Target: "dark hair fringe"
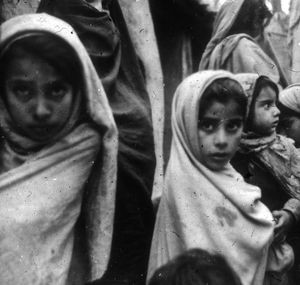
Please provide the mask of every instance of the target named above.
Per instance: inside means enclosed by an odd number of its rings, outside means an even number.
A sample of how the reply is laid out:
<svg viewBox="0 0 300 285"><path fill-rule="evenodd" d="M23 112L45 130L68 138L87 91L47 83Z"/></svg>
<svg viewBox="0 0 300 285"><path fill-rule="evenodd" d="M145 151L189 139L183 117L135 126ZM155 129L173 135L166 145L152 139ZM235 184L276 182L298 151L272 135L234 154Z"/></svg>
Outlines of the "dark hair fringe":
<svg viewBox="0 0 300 285"><path fill-rule="evenodd" d="M209 106L215 101L222 103L226 103L232 100L236 102L239 106L239 111L245 120L246 116L247 108L247 98L242 88L239 83L232 79L228 78L221 78L216 80L208 86L200 100L199 104L198 119L202 119L201 118Z"/></svg>

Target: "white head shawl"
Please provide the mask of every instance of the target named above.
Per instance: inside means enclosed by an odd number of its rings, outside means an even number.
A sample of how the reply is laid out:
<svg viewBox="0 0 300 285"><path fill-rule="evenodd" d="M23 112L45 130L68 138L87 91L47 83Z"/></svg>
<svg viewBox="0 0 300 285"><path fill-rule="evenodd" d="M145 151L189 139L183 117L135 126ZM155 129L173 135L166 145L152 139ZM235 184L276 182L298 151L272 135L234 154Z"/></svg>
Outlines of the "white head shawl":
<svg viewBox="0 0 300 285"><path fill-rule="evenodd" d="M102 276L106 269L108 264L112 239L114 215L117 157L117 150L118 146L117 131L112 113L104 90L101 82L86 50L73 29L70 25L63 21L47 14L29 14L12 18L1 25L0 50L16 38L23 34L34 32L49 33L60 38L73 49L78 58L82 68L83 82L82 90L86 104L85 108L89 116L101 132L101 160L102 166L98 176L98 186L89 196L86 203L89 210L87 220L86 231L87 229L87 240L90 256L91 271L88 278L92 280L98 279Z"/></svg>
<svg viewBox="0 0 300 285"><path fill-rule="evenodd" d="M300 84L298 83L297 83L287 87L287 88L280 92L279 97L279 102L287 108L299 114L300 116Z"/></svg>
<svg viewBox="0 0 300 285"><path fill-rule="evenodd" d="M271 212L260 202L261 194L260 189L244 182L243 178L228 164L223 171L212 171L199 162L198 155L201 144L198 138L198 112L201 98L207 87L217 79L228 78L236 81L231 73L223 71L202 71L194 74L185 79L177 89L174 97L172 113L172 124L173 136L170 159L166 172L165 185L158 212L154 233L149 264L148 279L152 276L155 270L178 255L191 248L201 248L211 253L223 255L227 261L245 285L262 284L264 276L269 246L273 237L273 226Z"/></svg>

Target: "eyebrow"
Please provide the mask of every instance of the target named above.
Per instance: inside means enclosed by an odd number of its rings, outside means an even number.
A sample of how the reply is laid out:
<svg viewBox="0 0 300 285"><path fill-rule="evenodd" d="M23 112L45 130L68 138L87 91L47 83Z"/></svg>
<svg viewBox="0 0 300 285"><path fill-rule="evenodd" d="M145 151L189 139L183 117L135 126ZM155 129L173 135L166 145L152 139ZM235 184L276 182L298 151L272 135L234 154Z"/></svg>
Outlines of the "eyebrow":
<svg viewBox="0 0 300 285"><path fill-rule="evenodd" d="M236 116L231 118L225 119L221 120L223 119L219 119L214 117L206 117L206 116L201 118L200 117L198 121L208 120L214 122L224 121L235 120L243 120L243 116L239 115L241 116Z"/></svg>
<svg viewBox="0 0 300 285"><path fill-rule="evenodd" d="M9 79L7 80L8 84L14 84L18 83L23 84L32 84L36 81L35 80L31 80L26 78L27 77L14 77L16 78ZM66 81L62 78L57 78L59 79L55 79L52 81L48 82L45 84L47 87L55 84L62 84Z"/></svg>
<svg viewBox="0 0 300 285"><path fill-rule="evenodd" d="M15 78L7 80L8 85L11 86L17 84L21 84L32 85L34 82L34 80L30 80L25 78Z"/></svg>
<svg viewBox="0 0 300 285"><path fill-rule="evenodd" d="M66 84L67 82L67 81L61 78L57 79L56 79L52 81L45 84L47 86L51 86L57 84Z"/></svg>
<svg viewBox="0 0 300 285"><path fill-rule="evenodd" d="M14 77L11 79L6 80L9 82L33 82L33 80L28 79L25 77Z"/></svg>

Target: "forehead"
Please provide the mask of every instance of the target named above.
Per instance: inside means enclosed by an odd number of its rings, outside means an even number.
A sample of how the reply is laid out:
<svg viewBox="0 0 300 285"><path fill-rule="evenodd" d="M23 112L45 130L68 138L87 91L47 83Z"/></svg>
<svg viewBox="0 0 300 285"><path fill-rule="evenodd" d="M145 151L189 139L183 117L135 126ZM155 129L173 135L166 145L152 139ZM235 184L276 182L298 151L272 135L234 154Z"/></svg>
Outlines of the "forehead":
<svg viewBox="0 0 300 285"><path fill-rule="evenodd" d="M274 89L269 86L265 86L263 87L262 87L258 94L256 101L264 101L273 100L271 101L277 100L277 95Z"/></svg>
<svg viewBox="0 0 300 285"><path fill-rule="evenodd" d="M59 72L53 66L40 56L25 51L20 47L18 47L13 49L12 53L10 53L10 58L6 61L5 70L6 77L24 77L28 79L38 79L42 76L47 76L48 78L55 77L59 76Z"/></svg>
<svg viewBox="0 0 300 285"><path fill-rule="evenodd" d="M235 100L232 99L224 103L215 100L210 103L206 109L203 114L199 114L201 118L206 118L225 119L234 118L238 117L242 117L240 109L241 109L239 105Z"/></svg>

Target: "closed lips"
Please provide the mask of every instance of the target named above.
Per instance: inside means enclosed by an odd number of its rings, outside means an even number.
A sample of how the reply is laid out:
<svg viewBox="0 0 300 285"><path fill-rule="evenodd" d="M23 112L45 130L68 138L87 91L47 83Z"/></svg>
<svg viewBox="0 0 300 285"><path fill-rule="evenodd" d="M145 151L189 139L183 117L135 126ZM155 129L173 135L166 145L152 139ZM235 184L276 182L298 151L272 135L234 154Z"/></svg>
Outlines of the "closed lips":
<svg viewBox="0 0 300 285"><path fill-rule="evenodd" d="M212 157L219 158L226 158L228 155L228 153L215 153L211 155Z"/></svg>

